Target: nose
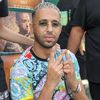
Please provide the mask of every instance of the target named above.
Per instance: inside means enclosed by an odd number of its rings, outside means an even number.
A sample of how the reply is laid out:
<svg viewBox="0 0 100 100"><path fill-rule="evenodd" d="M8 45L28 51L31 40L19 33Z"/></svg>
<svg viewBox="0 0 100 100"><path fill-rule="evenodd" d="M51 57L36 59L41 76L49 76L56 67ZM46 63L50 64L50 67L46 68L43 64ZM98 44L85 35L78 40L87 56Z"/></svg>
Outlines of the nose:
<svg viewBox="0 0 100 100"><path fill-rule="evenodd" d="M52 23L48 23L47 30L47 31L52 32L53 30Z"/></svg>

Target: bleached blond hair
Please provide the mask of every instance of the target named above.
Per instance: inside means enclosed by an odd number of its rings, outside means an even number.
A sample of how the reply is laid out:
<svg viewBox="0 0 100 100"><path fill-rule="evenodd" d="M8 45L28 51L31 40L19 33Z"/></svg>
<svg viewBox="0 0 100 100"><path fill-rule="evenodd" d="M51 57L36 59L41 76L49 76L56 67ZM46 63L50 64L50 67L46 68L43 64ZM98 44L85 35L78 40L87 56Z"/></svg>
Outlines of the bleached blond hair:
<svg viewBox="0 0 100 100"><path fill-rule="evenodd" d="M58 7L54 4L49 2L41 2L43 3L39 3L34 9L33 13L32 14L32 18L34 16L37 11L43 8L47 8L45 7L49 8L52 8L58 11L58 12L60 16L60 11Z"/></svg>

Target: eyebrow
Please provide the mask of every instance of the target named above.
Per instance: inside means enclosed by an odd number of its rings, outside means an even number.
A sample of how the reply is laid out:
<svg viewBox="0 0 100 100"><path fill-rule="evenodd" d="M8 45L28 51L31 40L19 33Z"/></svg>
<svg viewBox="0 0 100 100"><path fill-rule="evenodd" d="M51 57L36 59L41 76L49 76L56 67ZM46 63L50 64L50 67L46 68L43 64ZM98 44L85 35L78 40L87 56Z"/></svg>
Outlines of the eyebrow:
<svg viewBox="0 0 100 100"><path fill-rule="evenodd" d="M38 22L40 22L44 21L47 22L49 20L45 19L43 19ZM57 20L53 20L50 22L59 22L59 23L61 22Z"/></svg>

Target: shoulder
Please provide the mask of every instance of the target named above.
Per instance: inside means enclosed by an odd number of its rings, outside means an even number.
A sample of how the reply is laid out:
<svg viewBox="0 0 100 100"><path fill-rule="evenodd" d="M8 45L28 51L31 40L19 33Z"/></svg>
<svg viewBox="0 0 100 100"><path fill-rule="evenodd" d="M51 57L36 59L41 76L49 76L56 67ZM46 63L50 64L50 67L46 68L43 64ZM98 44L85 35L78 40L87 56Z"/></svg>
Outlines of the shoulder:
<svg viewBox="0 0 100 100"><path fill-rule="evenodd" d="M26 50L26 51L22 53L22 55L17 59L15 61L12 67L10 73L11 71L11 76L15 76L19 75L18 76L22 75L26 75L26 72L28 74L29 73L28 68L28 64L30 64L30 61L32 57L32 54L30 52L30 48L29 48L27 49ZM13 74L14 74L15 75L13 75Z"/></svg>

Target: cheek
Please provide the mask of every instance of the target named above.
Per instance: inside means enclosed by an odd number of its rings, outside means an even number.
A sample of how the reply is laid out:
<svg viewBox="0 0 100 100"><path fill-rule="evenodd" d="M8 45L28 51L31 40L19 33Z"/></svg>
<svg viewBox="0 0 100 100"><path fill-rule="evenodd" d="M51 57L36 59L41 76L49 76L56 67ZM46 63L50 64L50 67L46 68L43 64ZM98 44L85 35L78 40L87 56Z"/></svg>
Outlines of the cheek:
<svg viewBox="0 0 100 100"><path fill-rule="evenodd" d="M25 23L21 23L22 27L25 28L26 28L27 24Z"/></svg>
<svg viewBox="0 0 100 100"><path fill-rule="evenodd" d="M25 24L23 24L23 28L27 28L27 25Z"/></svg>
<svg viewBox="0 0 100 100"><path fill-rule="evenodd" d="M36 28L34 28L33 31L35 37L42 37L42 33L43 33L40 29Z"/></svg>
<svg viewBox="0 0 100 100"><path fill-rule="evenodd" d="M41 33L45 33L44 32L43 28L35 27L33 29L33 33L37 33L41 35Z"/></svg>
<svg viewBox="0 0 100 100"><path fill-rule="evenodd" d="M58 35L58 37L61 33L61 28L59 28L56 32Z"/></svg>

